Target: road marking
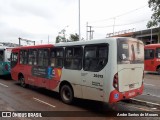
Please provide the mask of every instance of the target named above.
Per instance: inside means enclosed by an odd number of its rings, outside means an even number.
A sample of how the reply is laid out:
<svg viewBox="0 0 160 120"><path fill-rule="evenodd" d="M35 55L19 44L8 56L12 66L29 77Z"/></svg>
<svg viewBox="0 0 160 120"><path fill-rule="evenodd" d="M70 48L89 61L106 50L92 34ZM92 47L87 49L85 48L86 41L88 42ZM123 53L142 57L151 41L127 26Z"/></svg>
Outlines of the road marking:
<svg viewBox="0 0 160 120"><path fill-rule="evenodd" d="M156 85L144 83L145 85L152 86L156 86Z"/></svg>
<svg viewBox="0 0 160 120"><path fill-rule="evenodd" d="M157 108L150 108L153 110L157 110Z"/></svg>
<svg viewBox="0 0 160 120"><path fill-rule="evenodd" d="M9 87L7 85L0 83L0 85L1 85L5 87Z"/></svg>
<svg viewBox="0 0 160 120"><path fill-rule="evenodd" d="M56 106L50 104L37 98L35 98L33 97L34 100L47 105L51 107L55 108Z"/></svg>
<svg viewBox="0 0 160 120"><path fill-rule="evenodd" d="M130 99L133 100L140 102L143 102L147 104L155 105L160 107L160 104L151 102L141 100L133 98Z"/></svg>
<svg viewBox="0 0 160 120"><path fill-rule="evenodd" d="M129 106L133 108L134 108L145 111L151 111L145 108L133 106Z"/></svg>
<svg viewBox="0 0 160 120"><path fill-rule="evenodd" d="M144 95L151 96L160 98L160 96L156 95L148 94L150 93L144 93L146 94L141 94Z"/></svg>

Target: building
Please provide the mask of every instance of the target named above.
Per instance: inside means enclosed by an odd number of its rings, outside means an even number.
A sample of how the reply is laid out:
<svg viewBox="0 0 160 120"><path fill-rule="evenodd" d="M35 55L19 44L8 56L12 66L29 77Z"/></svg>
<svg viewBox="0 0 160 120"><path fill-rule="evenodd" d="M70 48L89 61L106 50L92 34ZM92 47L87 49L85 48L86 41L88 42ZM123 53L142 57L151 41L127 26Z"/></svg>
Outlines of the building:
<svg viewBox="0 0 160 120"><path fill-rule="evenodd" d="M132 29L126 30L122 32L123 31L117 32L115 33L117 34L112 35L114 34L107 34L107 37L111 37L109 36L116 37L131 37L136 38L142 40L144 44L159 43L160 43L160 27L156 27L158 28L154 28L138 31L134 31L134 29Z"/></svg>

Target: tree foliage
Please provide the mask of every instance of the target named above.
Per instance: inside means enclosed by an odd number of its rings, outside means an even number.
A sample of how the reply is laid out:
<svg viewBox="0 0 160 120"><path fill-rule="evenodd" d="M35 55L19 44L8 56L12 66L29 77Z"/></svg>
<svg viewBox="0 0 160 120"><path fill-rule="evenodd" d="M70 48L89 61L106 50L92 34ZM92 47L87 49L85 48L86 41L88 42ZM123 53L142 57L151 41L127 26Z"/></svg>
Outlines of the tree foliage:
<svg viewBox="0 0 160 120"><path fill-rule="evenodd" d="M75 34L70 34L69 40L65 38L58 35L56 38L56 43L62 42L66 42L79 41L79 36L76 32Z"/></svg>
<svg viewBox="0 0 160 120"><path fill-rule="evenodd" d="M153 13L151 17L151 19L147 24L147 26L148 28L158 26L160 23L160 0L149 0L148 2L149 8L152 8Z"/></svg>
<svg viewBox="0 0 160 120"><path fill-rule="evenodd" d="M61 41L60 36L57 36L56 39L56 43L59 43Z"/></svg>
<svg viewBox="0 0 160 120"><path fill-rule="evenodd" d="M67 41L65 40L67 39L58 35L56 38L56 43L63 42Z"/></svg>
<svg viewBox="0 0 160 120"><path fill-rule="evenodd" d="M79 41L79 36L76 32L75 34L70 34L70 40L73 41Z"/></svg>

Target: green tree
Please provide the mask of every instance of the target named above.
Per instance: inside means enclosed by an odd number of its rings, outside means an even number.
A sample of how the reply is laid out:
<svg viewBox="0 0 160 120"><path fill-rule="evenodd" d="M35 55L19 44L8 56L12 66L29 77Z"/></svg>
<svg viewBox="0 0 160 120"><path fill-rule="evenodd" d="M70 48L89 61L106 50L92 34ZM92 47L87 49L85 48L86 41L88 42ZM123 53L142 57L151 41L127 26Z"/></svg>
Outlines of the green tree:
<svg viewBox="0 0 160 120"><path fill-rule="evenodd" d="M79 36L76 32L75 34L70 34L70 40L73 41L79 41Z"/></svg>
<svg viewBox="0 0 160 120"><path fill-rule="evenodd" d="M65 40L67 39L58 35L56 38L56 43L63 42L67 41Z"/></svg>
<svg viewBox="0 0 160 120"><path fill-rule="evenodd" d="M154 26L158 26L160 23L160 0L149 0L148 2L149 8L152 8L153 13L151 17L151 19L147 24L147 28L154 27Z"/></svg>
<svg viewBox="0 0 160 120"><path fill-rule="evenodd" d="M58 35L56 38L56 43L59 43L61 40L60 36Z"/></svg>

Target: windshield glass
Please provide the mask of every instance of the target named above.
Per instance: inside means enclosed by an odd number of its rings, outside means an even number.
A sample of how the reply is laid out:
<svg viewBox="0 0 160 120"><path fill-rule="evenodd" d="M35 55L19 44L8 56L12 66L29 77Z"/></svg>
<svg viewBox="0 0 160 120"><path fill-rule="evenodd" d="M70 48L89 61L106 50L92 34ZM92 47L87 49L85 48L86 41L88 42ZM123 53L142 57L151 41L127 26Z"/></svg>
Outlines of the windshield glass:
<svg viewBox="0 0 160 120"><path fill-rule="evenodd" d="M119 38L121 39L117 39L117 47L118 45L117 51L118 55L117 53L117 58L118 64L134 64L143 63L144 61L144 47L143 43L142 43L138 40L132 40L125 38Z"/></svg>

